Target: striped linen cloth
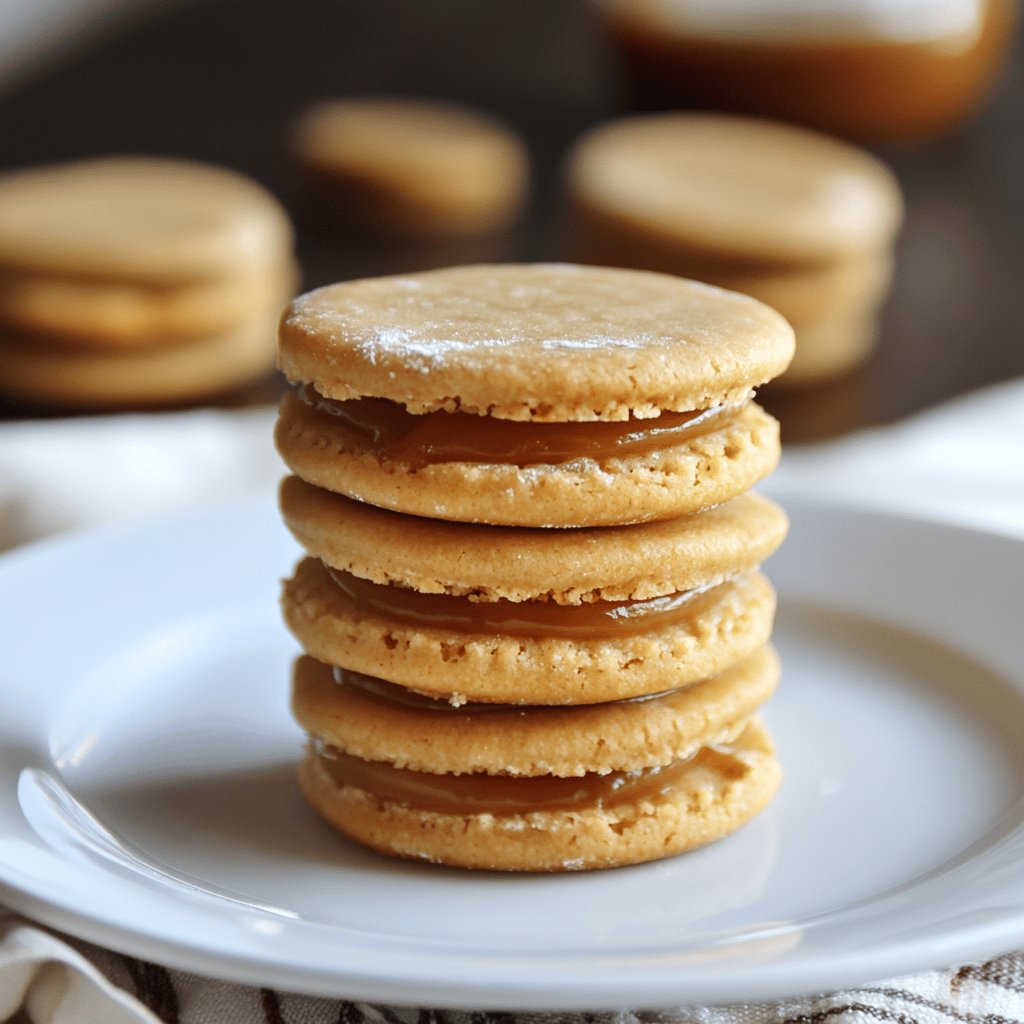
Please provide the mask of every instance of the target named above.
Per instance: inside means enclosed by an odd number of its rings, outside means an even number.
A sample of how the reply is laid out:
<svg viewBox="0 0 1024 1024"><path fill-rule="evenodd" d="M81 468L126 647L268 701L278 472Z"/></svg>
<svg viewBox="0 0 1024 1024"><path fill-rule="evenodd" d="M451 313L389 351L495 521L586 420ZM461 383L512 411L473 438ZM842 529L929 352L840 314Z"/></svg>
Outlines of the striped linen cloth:
<svg viewBox="0 0 1024 1024"><path fill-rule="evenodd" d="M295 995L214 980L166 968L70 939L57 937L11 916L0 922L0 1018L5 1020L21 1008L30 1021L44 1024L827 1024L1024 1024L1024 952L1014 952L985 961L893 979L836 993L770 1003L721 1007L683 1007L654 1011L624 1011L603 1014L467 1012L430 1008L401 1008Z"/></svg>

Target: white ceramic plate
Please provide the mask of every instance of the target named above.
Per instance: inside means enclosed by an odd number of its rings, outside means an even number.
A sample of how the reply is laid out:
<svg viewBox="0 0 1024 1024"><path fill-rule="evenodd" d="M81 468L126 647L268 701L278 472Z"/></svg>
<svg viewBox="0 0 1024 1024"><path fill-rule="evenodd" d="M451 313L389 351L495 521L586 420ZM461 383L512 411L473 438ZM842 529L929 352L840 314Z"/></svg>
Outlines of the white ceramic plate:
<svg viewBox="0 0 1024 1024"><path fill-rule="evenodd" d="M0 900L76 935L196 972L319 994L438 1006L519 1009L607 1008L763 998L834 988L1010 948L1024 937L1024 544L969 531L827 507L791 505L792 536L768 567L783 597L777 632L786 674L768 713L786 771L785 787L769 810L739 833L704 850L655 864L585 875L521 877L469 873L381 859L340 839L304 807L292 779L302 740L287 711L288 666L295 648L278 621L277 586L296 554L269 499L153 525L59 540L0 559Z"/></svg>

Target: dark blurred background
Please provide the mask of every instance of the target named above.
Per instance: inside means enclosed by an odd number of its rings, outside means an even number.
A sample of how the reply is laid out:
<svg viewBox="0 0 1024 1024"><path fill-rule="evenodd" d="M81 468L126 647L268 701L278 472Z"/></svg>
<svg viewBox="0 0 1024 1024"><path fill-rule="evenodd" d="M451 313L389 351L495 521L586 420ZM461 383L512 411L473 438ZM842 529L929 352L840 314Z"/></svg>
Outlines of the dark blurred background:
<svg viewBox="0 0 1024 1024"><path fill-rule="evenodd" d="M548 260L562 257L561 168L567 148L588 126L628 110L631 98L625 74L593 5L570 0L182 0L63 8L56 0L0 7L0 169L97 154L140 153L197 158L244 171L274 190L296 219L305 288L349 277L477 260ZM943 139L873 147L894 168L907 195L907 219L898 246L896 280L884 316L882 344L867 365L845 379L788 395L766 395L766 405L781 416L788 441L828 437L861 425L887 422L975 387L1024 373L1024 74L1020 35L994 95L971 121ZM524 136L535 163L534 197L529 216L514 237L435 248L322 235L308 218L288 151L288 136L298 113L323 98L379 94L423 96L463 102L503 117Z"/></svg>

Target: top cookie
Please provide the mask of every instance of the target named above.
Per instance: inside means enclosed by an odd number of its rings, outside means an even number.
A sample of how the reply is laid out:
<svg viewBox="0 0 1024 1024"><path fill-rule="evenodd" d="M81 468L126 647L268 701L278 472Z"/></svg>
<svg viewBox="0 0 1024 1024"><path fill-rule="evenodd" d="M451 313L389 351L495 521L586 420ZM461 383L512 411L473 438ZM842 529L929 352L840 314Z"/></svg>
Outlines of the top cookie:
<svg viewBox="0 0 1024 1024"><path fill-rule="evenodd" d="M282 206L267 191L243 175L221 168L178 160L146 158L108 158L23 170L0 176L0 266L63 275L78 275L159 284L230 277L254 267L276 267L291 247L291 227Z"/></svg>
<svg viewBox="0 0 1024 1024"><path fill-rule="evenodd" d="M335 284L298 297L284 312L280 329L279 364L290 380L311 383L319 394L334 399L373 397L394 400L416 414L444 409L513 420L585 421L656 417L663 411L697 410L745 399L755 387L783 371L793 355L793 332L784 319L768 307L747 297L669 275L558 264L472 266Z"/></svg>
<svg viewBox="0 0 1024 1024"><path fill-rule="evenodd" d="M863 150L809 130L763 120L710 114L668 113L620 120L596 129L578 143L567 166L569 190L584 212L615 216L658 237L668 238L732 259L775 262L814 262L881 248L891 242L902 218L902 197L894 176L882 163Z"/></svg>

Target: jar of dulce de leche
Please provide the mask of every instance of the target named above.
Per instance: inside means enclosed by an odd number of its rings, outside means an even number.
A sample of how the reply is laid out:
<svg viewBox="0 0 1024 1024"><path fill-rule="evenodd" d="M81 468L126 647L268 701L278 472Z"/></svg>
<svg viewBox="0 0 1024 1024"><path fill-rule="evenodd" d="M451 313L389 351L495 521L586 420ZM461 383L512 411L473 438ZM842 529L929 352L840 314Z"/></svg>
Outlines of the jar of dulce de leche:
<svg viewBox="0 0 1024 1024"><path fill-rule="evenodd" d="M699 106L773 116L863 141L928 137L950 130L970 116L986 97L1010 47L1018 14L1018 0L602 0L601 5L641 107Z"/></svg>

